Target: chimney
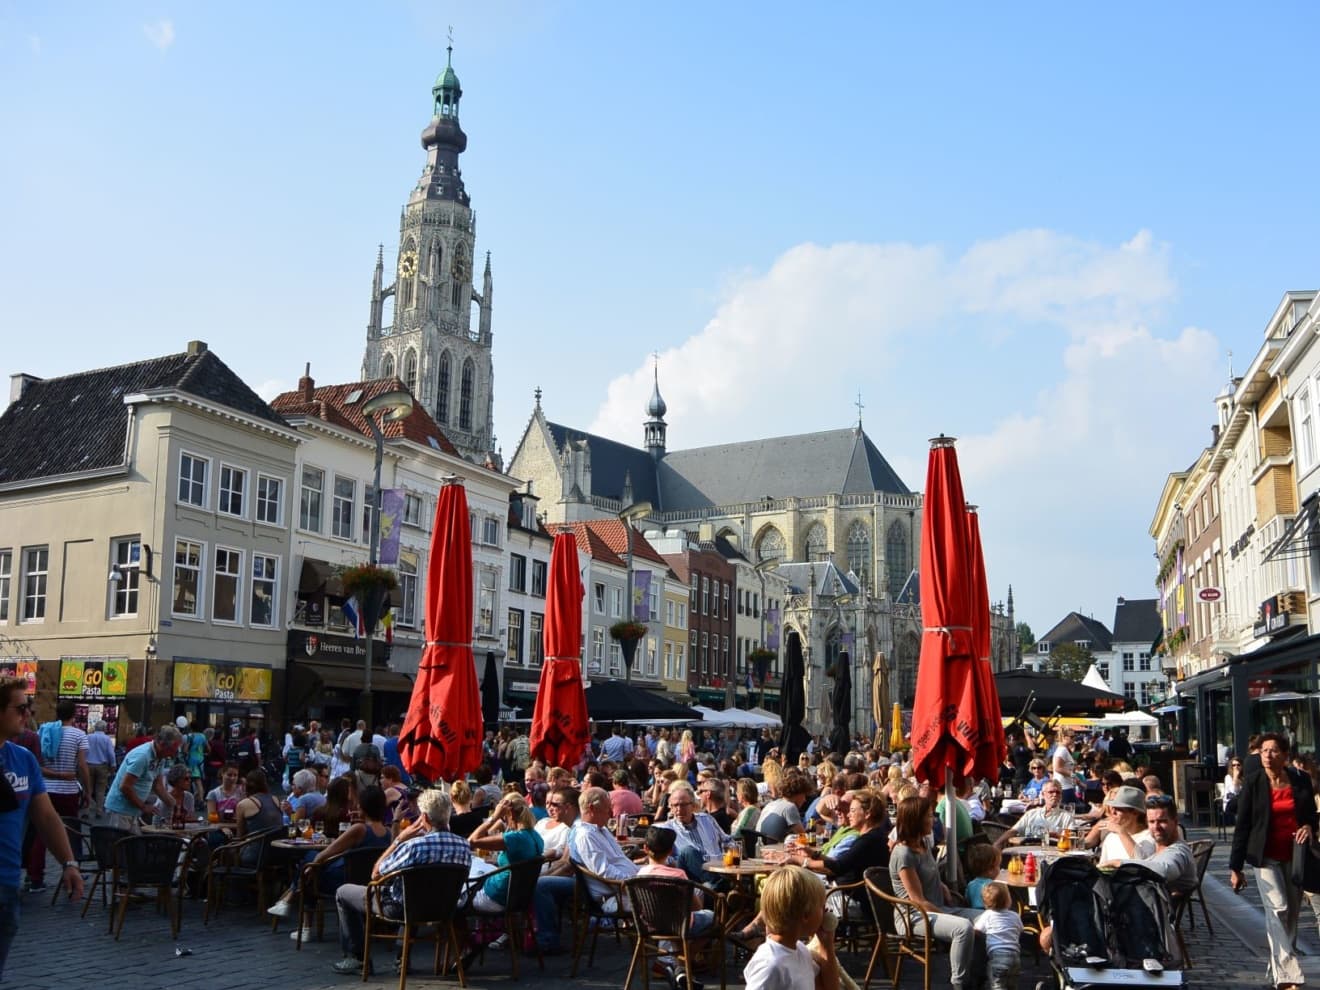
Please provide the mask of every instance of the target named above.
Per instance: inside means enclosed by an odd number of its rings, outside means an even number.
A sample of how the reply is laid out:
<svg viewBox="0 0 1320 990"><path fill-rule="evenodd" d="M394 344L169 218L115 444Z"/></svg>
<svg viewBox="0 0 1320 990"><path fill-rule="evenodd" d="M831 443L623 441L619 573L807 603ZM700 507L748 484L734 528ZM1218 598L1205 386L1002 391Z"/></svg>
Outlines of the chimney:
<svg viewBox="0 0 1320 990"><path fill-rule="evenodd" d="M308 402L312 401L315 387L314 381L310 375L310 362L306 362L304 375L298 380L298 390L301 395L304 402Z"/></svg>
<svg viewBox="0 0 1320 990"><path fill-rule="evenodd" d="M189 357L199 356L207 352L208 348L206 342L198 340L193 340L188 342L186 351Z"/></svg>
<svg viewBox="0 0 1320 990"><path fill-rule="evenodd" d="M42 381L39 377L24 373L11 374L11 380L10 403L17 402L25 393L29 386Z"/></svg>

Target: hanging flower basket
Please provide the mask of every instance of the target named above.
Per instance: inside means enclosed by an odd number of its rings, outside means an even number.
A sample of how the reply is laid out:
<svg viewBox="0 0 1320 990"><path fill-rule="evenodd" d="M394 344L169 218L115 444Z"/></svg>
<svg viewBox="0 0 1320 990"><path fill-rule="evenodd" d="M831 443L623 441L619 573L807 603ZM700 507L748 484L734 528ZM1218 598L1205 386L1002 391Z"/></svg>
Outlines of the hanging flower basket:
<svg viewBox="0 0 1320 990"><path fill-rule="evenodd" d="M365 601L375 595L382 595L397 588L399 584L394 570L371 564L358 564L343 569L340 573L340 581L346 597L356 597L360 601Z"/></svg>
<svg viewBox="0 0 1320 990"><path fill-rule="evenodd" d="M617 641L637 641L647 635L648 629L644 624L625 620L613 624L609 630L612 638Z"/></svg>

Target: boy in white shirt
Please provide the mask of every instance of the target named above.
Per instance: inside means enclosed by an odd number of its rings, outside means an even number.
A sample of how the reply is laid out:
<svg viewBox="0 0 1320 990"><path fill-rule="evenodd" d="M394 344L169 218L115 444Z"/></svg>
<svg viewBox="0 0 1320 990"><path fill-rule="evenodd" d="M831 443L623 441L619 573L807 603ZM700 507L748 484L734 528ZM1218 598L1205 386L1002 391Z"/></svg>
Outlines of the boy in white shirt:
<svg viewBox="0 0 1320 990"><path fill-rule="evenodd" d="M825 922L825 888L818 877L799 866L788 865L779 869L766 880L761 896L761 913L767 929L767 940L756 950L743 971L747 990L840 990L840 968L834 945L833 925ZM815 946L814 951L804 943L811 939Z"/></svg>
<svg viewBox="0 0 1320 990"><path fill-rule="evenodd" d="M986 908L974 923L974 930L985 934L987 957L987 976L990 990L1016 990L1020 971L1020 941L1023 930L1022 920L1016 911L1012 910L1009 890L1003 883L993 882L985 885L982 891L982 898Z"/></svg>

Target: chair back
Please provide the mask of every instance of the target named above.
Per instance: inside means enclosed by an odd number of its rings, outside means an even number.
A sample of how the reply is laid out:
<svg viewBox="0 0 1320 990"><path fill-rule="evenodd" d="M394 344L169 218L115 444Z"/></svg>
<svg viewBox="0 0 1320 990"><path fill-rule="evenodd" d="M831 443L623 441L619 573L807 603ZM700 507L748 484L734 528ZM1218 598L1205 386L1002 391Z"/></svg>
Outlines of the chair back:
<svg viewBox="0 0 1320 990"><path fill-rule="evenodd" d="M79 818L71 816L61 816L61 820L65 829L74 859L81 861L92 857L88 823Z"/></svg>
<svg viewBox="0 0 1320 990"><path fill-rule="evenodd" d="M531 910L534 898L536 886L544 860L540 856L511 865L506 905L506 912L521 914Z"/></svg>
<svg viewBox="0 0 1320 990"><path fill-rule="evenodd" d="M460 895L468 879L468 867L451 864L434 864L403 870L398 875L402 882L403 898L403 922L410 925L419 924L449 923L457 912Z"/></svg>
<svg viewBox="0 0 1320 990"><path fill-rule="evenodd" d="M93 825L90 830L90 840L92 852L99 870L111 870L115 864L115 844L122 839L134 836L133 832L125 829L109 826Z"/></svg>
<svg viewBox="0 0 1320 990"><path fill-rule="evenodd" d="M872 910L875 916L876 922L881 931L894 935L900 934L896 924L895 911L897 900L888 868L879 866L866 869L863 876Z"/></svg>
<svg viewBox="0 0 1320 990"><path fill-rule="evenodd" d="M132 835L118 841L115 845L115 868L123 874L123 878L129 886L160 886L172 883L186 844L183 838L171 835Z"/></svg>
<svg viewBox="0 0 1320 990"><path fill-rule="evenodd" d="M651 875L642 875L626 879L623 884L638 934L649 939L669 938L686 939L696 886L691 880L672 877Z"/></svg>
<svg viewBox="0 0 1320 990"><path fill-rule="evenodd" d="M1214 840L1202 839L1189 843L1196 866L1197 884L1198 891L1206 872L1216 844Z"/></svg>
<svg viewBox="0 0 1320 990"><path fill-rule="evenodd" d="M372 872L375 865L384 851L384 847L353 848L342 856L345 872L345 883L365 885L370 881Z"/></svg>

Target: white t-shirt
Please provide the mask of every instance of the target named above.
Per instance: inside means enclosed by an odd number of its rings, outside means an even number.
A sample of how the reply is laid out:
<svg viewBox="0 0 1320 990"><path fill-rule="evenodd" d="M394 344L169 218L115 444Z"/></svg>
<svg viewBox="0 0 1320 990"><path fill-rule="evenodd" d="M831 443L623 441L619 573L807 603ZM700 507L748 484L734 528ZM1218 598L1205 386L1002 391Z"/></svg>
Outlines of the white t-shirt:
<svg viewBox="0 0 1320 990"><path fill-rule="evenodd" d="M1155 853L1155 845L1148 832L1144 832L1133 835L1134 851L1133 855L1128 855L1119 836L1113 833L1107 833L1102 843L1099 858L1100 863L1147 859Z"/></svg>
<svg viewBox="0 0 1320 990"><path fill-rule="evenodd" d="M974 923L975 930L985 934L987 951L1005 950L1020 951L1020 941L1023 930L1022 918L1015 912L1010 910L987 910L980 914Z"/></svg>
<svg viewBox="0 0 1320 990"><path fill-rule="evenodd" d="M1076 787L1074 776L1075 761L1070 751L1066 745L1059 743L1051 755L1051 767L1053 768L1055 761L1062 761L1064 773L1054 772L1053 777L1066 788Z"/></svg>
<svg viewBox="0 0 1320 990"><path fill-rule="evenodd" d="M793 949L768 938L754 953L743 971L746 990L801 990L814 987L818 968L806 945L799 942Z"/></svg>
<svg viewBox="0 0 1320 990"><path fill-rule="evenodd" d="M547 857L558 856L567 844L571 828L562 822L548 818L537 821L534 831L541 836L543 844L543 854Z"/></svg>

